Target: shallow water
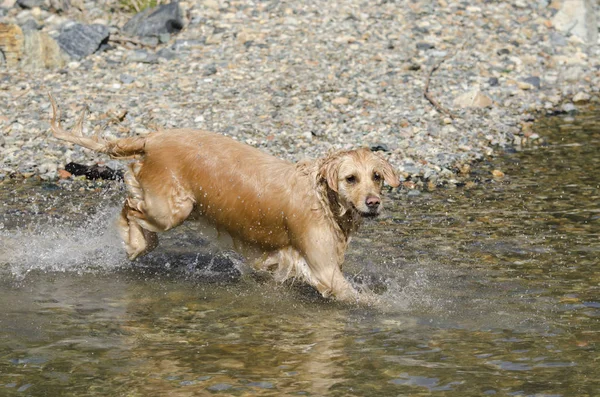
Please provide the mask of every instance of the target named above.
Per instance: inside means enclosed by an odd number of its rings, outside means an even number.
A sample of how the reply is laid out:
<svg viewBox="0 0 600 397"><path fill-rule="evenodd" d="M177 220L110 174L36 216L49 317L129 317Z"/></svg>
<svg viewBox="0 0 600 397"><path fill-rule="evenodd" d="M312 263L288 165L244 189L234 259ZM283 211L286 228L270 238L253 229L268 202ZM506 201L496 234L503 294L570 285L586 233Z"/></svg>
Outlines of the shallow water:
<svg viewBox="0 0 600 397"><path fill-rule="evenodd" d="M262 395L395 396L402 395L485 396L600 396L599 354L600 312L600 176L600 118L581 117L576 120L555 119L537 127L550 144L540 148L527 148L480 165L471 173L474 184L407 195L406 190L392 196L387 217L367 223L347 253L347 276L375 291L382 300L377 307L355 307L322 300L309 287L276 285L240 271L238 258L222 254L211 256L209 243L197 237L191 224L165 235L157 252L132 264L126 260L112 224L123 196L119 187L97 185L93 190L49 184L6 183L0 187L0 395L128 395ZM500 168L507 176L494 179L489 171Z"/></svg>

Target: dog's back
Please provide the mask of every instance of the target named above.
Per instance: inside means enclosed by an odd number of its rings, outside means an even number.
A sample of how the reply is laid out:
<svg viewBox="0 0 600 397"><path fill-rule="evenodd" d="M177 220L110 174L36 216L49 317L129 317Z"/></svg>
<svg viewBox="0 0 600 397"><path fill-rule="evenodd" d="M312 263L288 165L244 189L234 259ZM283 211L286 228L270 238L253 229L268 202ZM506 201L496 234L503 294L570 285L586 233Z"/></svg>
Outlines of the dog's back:
<svg viewBox="0 0 600 397"><path fill-rule="evenodd" d="M193 216L204 218L233 237L264 248L280 248L290 244L288 217L298 218L306 215L306 192L310 192L308 179L297 176L295 165L267 154L257 149L225 136L205 131L182 129L159 132L149 135L146 139L142 165L136 173L136 178L144 191L146 197L169 197L171 203L194 200ZM152 217L152 208L147 207L146 212ZM162 211L165 205L159 205L158 211Z"/></svg>

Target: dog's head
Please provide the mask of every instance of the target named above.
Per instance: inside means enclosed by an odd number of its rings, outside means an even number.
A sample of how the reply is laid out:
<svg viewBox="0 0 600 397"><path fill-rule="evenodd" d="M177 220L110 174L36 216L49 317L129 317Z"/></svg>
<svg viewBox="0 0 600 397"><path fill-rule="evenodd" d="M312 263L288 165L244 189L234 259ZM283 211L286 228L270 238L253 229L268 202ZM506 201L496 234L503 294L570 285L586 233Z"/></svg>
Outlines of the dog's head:
<svg viewBox="0 0 600 397"><path fill-rule="evenodd" d="M323 160L319 170L319 178L327 185L329 189L337 195L337 200L345 210L356 210L361 216L370 217L378 215L381 209L381 192L384 181L392 187L398 187L400 182L397 175L392 166L382 157L374 153L366 147L360 149L333 153Z"/></svg>

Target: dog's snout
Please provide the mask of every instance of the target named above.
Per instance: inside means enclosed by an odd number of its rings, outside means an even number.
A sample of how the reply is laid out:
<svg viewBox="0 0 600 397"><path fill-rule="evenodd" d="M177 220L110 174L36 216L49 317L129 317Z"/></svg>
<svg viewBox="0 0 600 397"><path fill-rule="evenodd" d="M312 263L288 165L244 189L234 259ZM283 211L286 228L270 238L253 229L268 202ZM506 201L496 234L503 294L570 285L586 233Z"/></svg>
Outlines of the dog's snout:
<svg viewBox="0 0 600 397"><path fill-rule="evenodd" d="M381 202L380 198L375 196L368 196L365 202L367 206L369 209L373 210L378 208Z"/></svg>

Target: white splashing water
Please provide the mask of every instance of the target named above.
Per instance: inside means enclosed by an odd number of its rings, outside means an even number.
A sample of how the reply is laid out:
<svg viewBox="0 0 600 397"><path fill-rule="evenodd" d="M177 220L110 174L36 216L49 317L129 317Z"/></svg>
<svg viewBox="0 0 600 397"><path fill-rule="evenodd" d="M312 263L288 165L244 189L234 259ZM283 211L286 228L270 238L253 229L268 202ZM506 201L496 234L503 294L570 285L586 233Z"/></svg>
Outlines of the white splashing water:
<svg viewBox="0 0 600 397"><path fill-rule="evenodd" d="M94 215L86 217L83 221L75 222L71 220L49 224L42 223L29 225L25 228L14 230L0 230L1 241L0 248L0 274L8 272L17 279L24 279L31 271L60 272L70 272L83 273L114 269L127 264L125 252L114 223L119 211L118 207L100 208Z"/></svg>

